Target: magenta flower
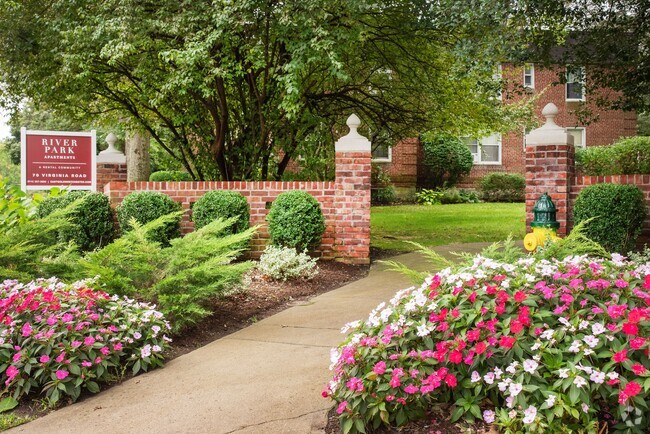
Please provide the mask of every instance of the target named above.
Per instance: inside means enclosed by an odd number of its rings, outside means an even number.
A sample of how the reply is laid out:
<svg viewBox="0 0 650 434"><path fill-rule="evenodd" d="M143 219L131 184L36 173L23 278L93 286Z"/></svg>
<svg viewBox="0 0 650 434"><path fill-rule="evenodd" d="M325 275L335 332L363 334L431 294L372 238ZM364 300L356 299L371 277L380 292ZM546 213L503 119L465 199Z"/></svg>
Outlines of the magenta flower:
<svg viewBox="0 0 650 434"><path fill-rule="evenodd" d="M5 374L6 374L8 378L8 382L9 382L15 378L19 373L19 369L12 365L11 365L6 369Z"/></svg>
<svg viewBox="0 0 650 434"><path fill-rule="evenodd" d="M55 374L57 379L62 380L69 376L69 372L65 370L57 370Z"/></svg>
<svg viewBox="0 0 650 434"><path fill-rule="evenodd" d="M23 337L27 337L31 335L32 331L32 327L31 326L28 322L24 324L22 328L22 335Z"/></svg>
<svg viewBox="0 0 650 434"><path fill-rule="evenodd" d="M80 346L81 346L82 342L80 341L75 340L71 342L71 346L72 348L76 348Z"/></svg>
<svg viewBox="0 0 650 434"><path fill-rule="evenodd" d="M92 346L95 342L95 339L91 336L89 336L84 339L84 345L88 346Z"/></svg>
<svg viewBox="0 0 650 434"><path fill-rule="evenodd" d="M14 363L19 361L22 357L21 353L15 353L13 357L12 356L12 360Z"/></svg>
<svg viewBox="0 0 650 434"><path fill-rule="evenodd" d="M107 347L105 346L101 348L100 351L103 355L107 355L110 354L110 349Z"/></svg>
<svg viewBox="0 0 650 434"><path fill-rule="evenodd" d="M47 355L43 355L39 358L39 362L42 363L46 363L50 361L50 357Z"/></svg>

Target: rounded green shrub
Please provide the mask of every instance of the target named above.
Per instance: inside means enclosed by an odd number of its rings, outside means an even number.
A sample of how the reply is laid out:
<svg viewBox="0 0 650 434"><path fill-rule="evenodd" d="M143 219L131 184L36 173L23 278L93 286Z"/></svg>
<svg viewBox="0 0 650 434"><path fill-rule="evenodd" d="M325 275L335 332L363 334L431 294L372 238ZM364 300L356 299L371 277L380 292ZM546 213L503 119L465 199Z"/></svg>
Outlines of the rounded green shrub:
<svg viewBox="0 0 650 434"><path fill-rule="evenodd" d="M576 159L578 167L584 174L594 176L634 174L650 174L650 137L639 136L623 139L610 146L589 147L576 153Z"/></svg>
<svg viewBox="0 0 650 434"><path fill-rule="evenodd" d="M300 251L319 247L325 228L324 218L318 201L308 193L298 190L280 194L273 203L267 216L268 228L272 244L287 247L293 247Z"/></svg>
<svg viewBox="0 0 650 434"><path fill-rule="evenodd" d="M153 172L150 176L149 181L155 182L172 181L192 181L192 177L189 173L182 171L159 171Z"/></svg>
<svg viewBox="0 0 650 434"><path fill-rule="evenodd" d="M159 192L141 191L132 193L126 196L123 201L117 208L117 216L122 232L127 232L132 229L130 223L131 218L135 218L140 224L145 224L165 215L181 210L181 205L176 202L166 195ZM150 232L150 239L164 245L168 245L170 240L180 236L180 218L173 223L168 224Z"/></svg>
<svg viewBox="0 0 650 434"><path fill-rule="evenodd" d="M114 236L113 211L108 197L102 193L96 193L85 191L71 191L64 195L47 197L39 204L36 212L38 217L42 218L57 210L65 208L80 198L80 204L67 216L73 224L71 228L59 231L59 239L64 242L74 241L81 251L90 251L104 246L111 242Z"/></svg>
<svg viewBox="0 0 650 434"><path fill-rule="evenodd" d="M216 190L205 193L194 205L192 211L192 218L195 223L195 228L198 229L219 218L226 219L237 217L237 221L231 227L229 233L239 233L249 228L249 223L250 217L249 206L244 196L238 192L223 190Z"/></svg>
<svg viewBox="0 0 650 434"><path fill-rule="evenodd" d="M480 183L480 189L483 200L489 202L525 202L525 178L521 174L517 174L493 172L488 174L481 178Z"/></svg>
<svg viewBox="0 0 650 434"><path fill-rule="evenodd" d="M427 140L423 142L423 147L424 155L423 162L427 169L426 179L424 181L429 188L450 187L456 184L461 177L469 174L473 165L473 157L468 147L457 137L447 134L438 134L431 140Z"/></svg>
<svg viewBox="0 0 650 434"><path fill-rule="evenodd" d="M646 215L644 196L641 190L633 185L598 184L587 187L580 192L574 204L573 211L573 217L575 225L585 220L593 218L587 225L585 232L586 236L599 243L608 251L624 253L634 248L636 240L639 234Z"/></svg>

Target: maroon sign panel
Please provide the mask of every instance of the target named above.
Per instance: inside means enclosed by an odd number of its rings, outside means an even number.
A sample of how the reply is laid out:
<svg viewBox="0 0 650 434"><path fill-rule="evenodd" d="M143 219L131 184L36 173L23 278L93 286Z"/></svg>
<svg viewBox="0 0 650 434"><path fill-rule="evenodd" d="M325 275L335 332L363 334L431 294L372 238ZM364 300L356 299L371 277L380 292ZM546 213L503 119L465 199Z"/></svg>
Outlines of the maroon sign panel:
<svg viewBox="0 0 650 434"><path fill-rule="evenodd" d="M21 132L22 140L21 171L22 186L24 190L48 189L52 187L60 187L72 190L94 190L96 181L95 160L95 153L96 145L95 132L80 132L29 131L23 128Z"/></svg>

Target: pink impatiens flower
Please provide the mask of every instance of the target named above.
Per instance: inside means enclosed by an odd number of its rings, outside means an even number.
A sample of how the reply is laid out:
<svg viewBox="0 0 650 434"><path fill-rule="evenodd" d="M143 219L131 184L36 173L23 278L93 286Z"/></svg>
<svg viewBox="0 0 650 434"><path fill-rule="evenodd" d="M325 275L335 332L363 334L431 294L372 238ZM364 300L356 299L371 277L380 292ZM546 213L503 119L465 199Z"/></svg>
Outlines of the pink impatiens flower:
<svg viewBox="0 0 650 434"><path fill-rule="evenodd" d="M68 371L64 370L57 370L55 374L57 379L62 380L68 377L69 373Z"/></svg>
<svg viewBox="0 0 650 434"><path fill-rule="evenodd" d="M31 335L32 331L32 328L30 323L28 322L24 324L22 328L22 335L23 337L27 337Z"/></svg>
<svg viewBox="0 0 650 434"><path fill-rule="evenodd" d="M43 355L39 358L39 362L42 363L46 363L50 361L50 357L47 355Z"/></svg>
<svg viewBox="0 0 650 434"><path fill-rule="evenodd" d="M8 378L5 383L7 385L20 373L19 369L12 365L11 365L5 370L5 374L6 374Z"/></svg>
<svg viewBox="0 0 650 434"><path fill-rule="evenodd" d="M342 401L337 408L336 412L340 415L341 414L346 410L348 406L348 402L346 401Z"/></svg>

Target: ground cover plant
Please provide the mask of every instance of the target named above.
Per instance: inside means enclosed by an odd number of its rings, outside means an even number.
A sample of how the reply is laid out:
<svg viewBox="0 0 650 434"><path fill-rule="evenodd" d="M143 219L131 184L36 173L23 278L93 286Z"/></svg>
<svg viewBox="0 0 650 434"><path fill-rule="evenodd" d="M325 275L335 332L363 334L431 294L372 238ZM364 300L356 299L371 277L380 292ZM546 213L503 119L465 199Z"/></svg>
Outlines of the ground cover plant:
<svg viewBox="0 0 650 434"><path fill-rule="evenodd" d="M396 206L371 208L371 247L381 249L403 251L415 249L403 241L414 241L429 247L454 243L483 242L487 241L492 242L505 239L510 233L517 239L521 239L525 234L525 204L515 203L479 203L477 204L457 204L441 206L400 205Z"/></svg>
<svg viewBox="0 0 650 434"><path fill-rule="evenodd" d="M312 258L303 252L298 252L295 248L285 247L279 247L270 245L266 248L260 258L257 268L263 277L272 280L281 280L286 281L287 279L300 278L308 280L314 277L318 272L318 268L316 264L318 258Z"/></svg>
<svg viewBox="0 0 650 434"><path fill-rule="evenodd" d="M115 296L96 290L92 281L82 281L71 284L65 284L53 278L24 284L7 280L0 285L0 320L3 326L0 335L0 380L4 385L3 394L17 400L30 393L41 394L50 406L65 398L75 401L83 390L98 392L100 384L122 377L127 371L137 373L162 364L162 354L168 347L169 326L164 317L149 304Z"/></svg>
<svg viewBox="0 0 650 434"><path fill-rule="evenodd" d="M497 260L478 255L465 265L447 268L427 278L423 284L398 292L390 302L379 305L366 320L349 323L344 329L350 335L332 354L333 379L322 394L334 400L344 433L361 432L387 424L402 425L423 415L426 409L438 402L454 403L452 419L481 420L495 424L504 433L529 432L597 432L604 429L600 421L610 419L610 432L646 432L650 425L646 400L650 389L650 365L648 360L650 313L650 263L632 262L617 254L610 255L593 243L584 243L580 233L554 250L543 250L536 256L523 257L512 247L498 253L504 260ZM560 255L578 245L600 256L572 256ZM548 259L553 255L564 259Z"/></svg>

